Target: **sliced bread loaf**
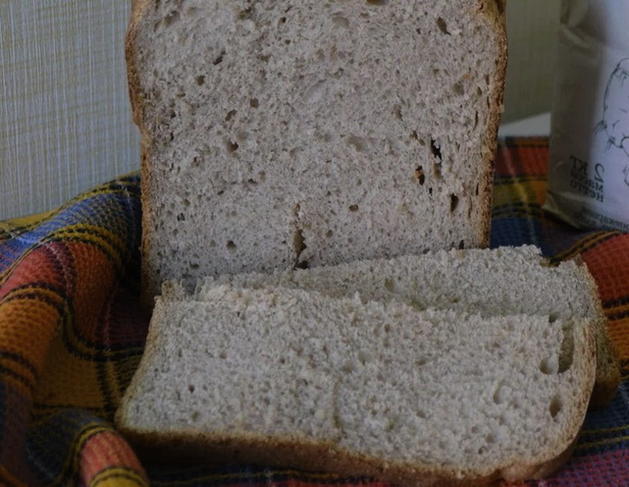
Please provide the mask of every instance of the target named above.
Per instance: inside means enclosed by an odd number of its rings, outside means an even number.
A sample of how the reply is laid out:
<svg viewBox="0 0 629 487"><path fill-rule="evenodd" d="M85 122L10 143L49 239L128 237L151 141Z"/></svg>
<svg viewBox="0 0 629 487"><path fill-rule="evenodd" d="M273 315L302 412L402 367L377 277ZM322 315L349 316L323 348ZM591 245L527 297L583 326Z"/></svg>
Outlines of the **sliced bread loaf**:
<svg viewBox="0 0 629 487"><path fill-rule="evenodd" d="M357 292L364 301L402 301L420 310L428 308L451 309L471 313L478 313L486 317L518 314L547 315L554 319L586 318L596 328L597 346L597 381L591 404L598 406L608 403L616 392L620 379L618 361L606 331L606 320L602 310L596 286L586 266L576 261L564 262L557 266L549 266L536 247L527 246L518 248L505 247L491 250L479 250L473 249L432 252L421 256L407 256L386 260L370 260L332 266L267 274L245 274L201 280L194 299L203 300L217 283L228 283L241 287L281 287L314 290L333 297L351 297ZM182 288L172 283L164 288L166 299L181 299L186 295Z"/></svg>
<svg viewBox="0 0 629 487"><path fill-rule="evenodd" d="M239 0L136 0L127 45L130 89L135 118L143 137L143 273L146 294L156 294L163 279L192 279L200 276L341 263L359 259L422 253L426 249L485 246L488 241L493 157L503 89L506 49L502 0L407 0L403 1Z"/></svg>
<svg viewBox="0 0 629 487"><path fill-rule="evenodd" d="M481 485L499 478L518 480L546 475L564 458L581 427L594 381L595 345L591 326L585 319L567 323L549 316L516 315L486 318L457 311L429 310L420 312L401 302L378 303L344 298L337 299L297 289L240 289L220 285L208 291L202 301L157 300L145 354L116 416L117 424L136 445L159 451L160 443L168 441L167 454L201 455L216 462L230 461L330 471L352 475L370 475L404 485L429 485L449 481L448 485Z"/></svg>

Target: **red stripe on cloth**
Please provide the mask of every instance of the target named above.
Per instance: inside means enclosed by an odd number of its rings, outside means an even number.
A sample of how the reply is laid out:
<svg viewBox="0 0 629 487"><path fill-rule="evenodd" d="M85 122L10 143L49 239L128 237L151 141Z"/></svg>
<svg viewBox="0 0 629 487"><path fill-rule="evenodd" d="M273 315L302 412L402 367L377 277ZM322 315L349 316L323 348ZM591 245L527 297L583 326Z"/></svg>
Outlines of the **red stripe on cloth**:
<svg viewBox="0 0 629 487"><path fill-rule="evenodd" d="M130 470L137 474L148 485L147 476L136 455L124 439L118 434L111 431L104 431L91 437L84 445L80 455L80 459L79 463L80 467L79 476L83 485L90 485L93 479L101 472L105 470L117 467L122 467Z"/></svg>
<svg viewBox="0 0 629 487"><path fill-rule="evenodd" d="M548 168L548 142L546 138L509 138L501 142L498 146L495 164L496 174L498 177L505 176L516 176L520 175L537 176L546 176Z"/></svg>
<svg viewBox="0 0 629 487"><path fill-rule="evenodd" d="M538 487L629 487L629 454L625 449L611 452L606 452L594 455L575 458L561 470L561 475L547 480L541 480L533 484Z"/></svg>

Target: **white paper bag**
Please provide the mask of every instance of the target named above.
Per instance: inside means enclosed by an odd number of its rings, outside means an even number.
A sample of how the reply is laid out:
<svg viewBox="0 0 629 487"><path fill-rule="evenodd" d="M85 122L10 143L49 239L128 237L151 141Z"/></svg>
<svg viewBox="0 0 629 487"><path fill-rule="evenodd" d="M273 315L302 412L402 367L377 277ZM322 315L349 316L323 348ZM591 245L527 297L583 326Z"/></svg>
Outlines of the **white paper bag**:
<svg viewBox="0 0 629 487"><path fill-rule="evenodd" d="M552 132L550 144L549 187L545 208L577 227L618 229L629 232L629 0L563 0L558 51L558 67L552 117Z"/></svg>

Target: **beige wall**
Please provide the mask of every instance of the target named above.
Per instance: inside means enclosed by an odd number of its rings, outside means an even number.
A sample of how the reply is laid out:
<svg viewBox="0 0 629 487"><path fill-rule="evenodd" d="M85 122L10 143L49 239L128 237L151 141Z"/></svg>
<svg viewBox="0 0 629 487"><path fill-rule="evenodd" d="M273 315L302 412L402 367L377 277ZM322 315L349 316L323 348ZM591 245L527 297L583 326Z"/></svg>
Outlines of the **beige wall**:
<svg viewBox="0 0 629 487"><path fill-rule="evenodd" d="M138 167L138 136L130 118L123 53L123 41L131 0L0 0L0 220L53 208L87 188ZM508 22L511 52L507 86L505 121L549 110L550 105L555 34L560 0L508 0Z"/></svg>
<svg viewBox="0 0 629 487"><path fill-rule="evenodd" d="M131 0L0 0L0 219L52 209L83 190L137 167L139 158L138 138L129 113L123 50L123 41Z"/></svg>
<svg viewBox="0 0 629 487"><path fill-rule="evenodd" d="M561 0L507 0L507 18L509 41L509 61L505 99L505 110L503 121L507 122L550 110L552 97L553 75L556 57L555 50Z"/></svg>

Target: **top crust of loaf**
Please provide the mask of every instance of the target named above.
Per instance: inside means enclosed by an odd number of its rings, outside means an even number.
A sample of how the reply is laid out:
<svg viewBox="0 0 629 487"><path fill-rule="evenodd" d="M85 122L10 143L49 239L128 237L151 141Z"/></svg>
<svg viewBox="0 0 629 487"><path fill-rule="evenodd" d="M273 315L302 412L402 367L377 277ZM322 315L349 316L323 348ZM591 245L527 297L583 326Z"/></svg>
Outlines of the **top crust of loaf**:
<svg viewBox="0 0 629 487"><path fill-rule="evenodd" d="M501 111L506 60L506 41L502 1L482 0L462 2L462 13L477 20L479 30L485 29L491 43L485 56L486 84L478 85L479 98L474 100L475 84L465 88L456 83L447 110L431 100L425 111L442 110L443 122L434 121L434 141L426 128L411 130L425 118L418 108L393 107L400 117L408 117L409 135L401 141L388 141L384 130L381 140L373 136L373 127L358 127L355 134L333 134L333 142L316 142L318 135L305 140L305 149L318 155L299 156L299 149L291 150L291 164L323 160L326 149L343 164L364 164L365 183L356 188L350 180L361 175L343 167L338 184L306 173L318 185L297 183L291 190L291 176L287 173L275 179L267 174L266 182L245 171L234 187L260 202L227 192L221 197L197 194L199 181L211 181L207 174L186 184L183 177L165 176L170 160L184 173L198 148L193 142L181 140L185 154L166 148L167 133L160 132L170 119L154 108L145 84L151 67L143 65L139 52L153 26L155 0L135 0L127 41L128 74L134 118L142 133L143 228L143 277L145 297L155 295L163 279L191 279L208 274L263 271L300 265L318 266L363 258L386 257L455 246L480 247L488 245L495 141ZM451 16L452 6L443 1L436 4L414 0L440 22L441 34L432 20L433 38L453 39L458 29L455 17L447 17L452 23L452 33L438 14L441 8ZM228 172L230 160L248 157L249 141L228 142L232 159L218 160L216 154L207 157ZM278 210L271 211L272 202L264 199L278 181L284 181L286 194ZM453 59L444 60L440 71L452 78L470 79ZM208 120L230 119L228 125L242 122L225 107L226 115L212 112ZM459 131L470 111L468 141ZM384 125L402 139L396 119ZM374 11L394 6L393 2L370 3ZM391 175L372 177L381 161L384 175L391 164ZM354 0L337 4L339 9L369 2ZM329 195L307 194L331 184ZM461 97L459 115L454 112L457 95ZM230 224L227 216L234 208L238 214ZM265 109L254 98L257 116ZM483 112L474 124L474 106ZM389 155L380 152L390 142L392 151ZM483 57L482 49L469 55ZM456 168L452 174L448 168L456 162ZM332 218L330 208L339 213ZM327 170L320 166L314 173ZM259 246L250 239L259 238Z"/></svg>

